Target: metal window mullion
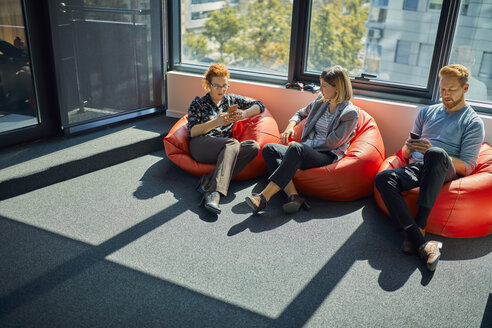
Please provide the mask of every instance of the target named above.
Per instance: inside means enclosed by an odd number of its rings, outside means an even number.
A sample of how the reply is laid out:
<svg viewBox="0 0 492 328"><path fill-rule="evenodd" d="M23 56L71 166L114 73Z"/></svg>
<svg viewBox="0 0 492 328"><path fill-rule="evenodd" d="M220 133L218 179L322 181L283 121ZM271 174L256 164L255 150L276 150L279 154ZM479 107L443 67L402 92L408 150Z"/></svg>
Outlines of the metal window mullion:
<svg viewBox="0 0 492 328"><path fill-rule="evenodd" d="M170 18L170 22L168 24L169 29L168 34L169 44L168 61L169 59L167 70L174 70L176 65L181 63L181 33L180 28L181 24L180 1L178 0L167 0L168 6L168 17Z"/></svg>
<svg viewBox="0 0 492 328"><path fill-rule="evenodd" d="M439 85L438 76L440 68L446 65L449 60L454 36L457 26L461 1L459 0L452 0L448 1L443 1L441 10L441 14L438 27L431 66L429 76L427 88L429 90L431 99L433 103L437 103L439 100Z"/></svg>

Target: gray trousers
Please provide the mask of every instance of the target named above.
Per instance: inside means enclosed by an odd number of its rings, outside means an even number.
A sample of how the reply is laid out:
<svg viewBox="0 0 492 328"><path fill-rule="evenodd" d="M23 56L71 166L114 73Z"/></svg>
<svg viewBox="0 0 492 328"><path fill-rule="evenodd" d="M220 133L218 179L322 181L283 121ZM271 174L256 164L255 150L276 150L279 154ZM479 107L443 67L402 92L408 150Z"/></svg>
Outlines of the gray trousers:
<svg viewBox="0 0 492 328"><path fill-rule="evenodd" d="M203 135L190 139L189 147L192 158L198 162L216 164L216 168L208 174L201 178L207 192L212 192L217 191L226 197L231 179L235 176L252 160L259 154L260 147L256 141L252 140L248 140L240 142L235 138L216 137Z"/></svg>
<svg viewBox="0 0 492 328"><path fill-rule="evenodd" d="M420 188L417 205L432 209L441 189L443 184L457 177L454 166L449 156L443 149L436 147L432 147L425 152L423 162L412 163L395 169L382 171L375 177L375 184L392 219L397 221L402 228L417 224L420 228L424 229L426 224L427 217L421 222L415 222L401 193L419 186Z"/></svg>

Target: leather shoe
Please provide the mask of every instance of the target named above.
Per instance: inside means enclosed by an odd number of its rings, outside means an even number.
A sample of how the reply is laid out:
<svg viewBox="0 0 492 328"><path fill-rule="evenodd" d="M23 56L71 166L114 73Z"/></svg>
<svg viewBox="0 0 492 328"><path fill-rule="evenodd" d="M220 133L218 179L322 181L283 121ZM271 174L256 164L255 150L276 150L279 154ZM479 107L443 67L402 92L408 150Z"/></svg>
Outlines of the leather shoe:
<svg viewBox="0 0 492 328"><path fill-rule="evenodd" d="M307 210L311 209L310 208L310 207L304 199L298 195L292 194L294 195L289 196L288 200L282 207L285 213L294 213L298 212L301 207L305 208Z"/></svg>
<svg viewBox="0 0 492 328"><path fill-rule="evenodd" d="M267 203L266 199L263 194L259 193L261 194L253 194L250 196L246 196L245 200L247 204L253 211L253 215L256 215L262 210L266 207ZM259 202L257 203L256 199L254 198L259 197Z"/></svg>
<svg viewBox="0 0 492 328"><path fill-rule="evenodd" d="M403 232L403 238L404 238L401 246L401 250L406 254L415 254L417 251L412 242L409 240L408 235L404 230ZM425 237L425 230L420 228L419 228L423 236Z"/></svg>
<svg viewBox="0 0 492 328"><path fill-rule="evenodd" d="M427 269L430 271L435 271L437 265L441 254L439 249L443 246L441 242L433 241L429 241L419 247L419 254L422 259L426 262Z"/></svg>
<svg viewBox="0 0 492 328"><path fill-rule="evenodd" d="M208 210L216 214L220 214L221 213L221 209L219 208L220 194L216 191L212 192L207 192L204 197L204 203L205 201L204 207Z"/></svg>

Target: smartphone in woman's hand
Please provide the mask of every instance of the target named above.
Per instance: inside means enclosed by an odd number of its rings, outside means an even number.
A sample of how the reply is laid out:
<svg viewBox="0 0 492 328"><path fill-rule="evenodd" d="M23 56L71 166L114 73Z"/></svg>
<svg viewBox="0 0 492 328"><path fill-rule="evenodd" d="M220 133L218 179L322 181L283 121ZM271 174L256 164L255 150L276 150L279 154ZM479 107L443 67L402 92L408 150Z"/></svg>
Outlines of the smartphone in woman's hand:
<svg viewBox="0 0 492 328"><path fill-rule="evenodd" d="M228 111L229 114L234 113L236 110L237 112L238 106L237 104L232 104L234 105L229 106Z"/></svg>
<svg viewBox="0 0 492 328"><path fill-rule="evenodd" d="M410 138L413 139L420 139L420 135L413 132L410 132Z"/></svg>

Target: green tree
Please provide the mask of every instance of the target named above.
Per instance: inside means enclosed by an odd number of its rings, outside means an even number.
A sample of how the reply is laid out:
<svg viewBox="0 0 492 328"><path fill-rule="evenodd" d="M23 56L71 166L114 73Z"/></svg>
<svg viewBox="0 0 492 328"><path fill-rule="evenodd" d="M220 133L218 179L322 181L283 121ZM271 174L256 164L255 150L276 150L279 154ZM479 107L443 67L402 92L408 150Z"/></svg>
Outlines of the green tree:
<svg viewBox="0 0 492 328"><path fill-rule="evenodd" d="M275 70L275 69L286 70L289 56L292 7L292 0L258 0L249 3L248 7L247 14L241 17L241 31L238 39L229 44L228 50L233 54L236 60L236 64L247 67L253 67L257 68L262 67Z"/></svg>
<svg viewBox="0 0 492 328"><path fill-rule="evenodd" d="M200 60L207 56L209 52L207 40L203 34L197 35L191 32L187 32L184 39L184 45L183 49L184 53L188 58L193 59Z"/></svg>
<svg viewBox="0 0 492 328"><path fill-rule="evenodd" d="M219 46L218 49L220 57L217 61L225 62L226 46L227 43L232 41L237 35L240 29L240 24L237 9L231 7L227 0L224 7L222 10L211 11L209 19L205 23L205 30L204 35L211 40L217 42Z"/></svg>
<svg viewBox="0 0 492 328"><path fill-rule="evenodd" d="M308 69L320 70L333 65L340 65L344 67L349 71L359 68L362 64L358 57L358 55L363 46L362 40L366 32L366 28L364 24L367 20L369 7L367 6L368 0L332 0L330 1L322 1L316 2L313 12L310 31L308 62Z"/></svg>

